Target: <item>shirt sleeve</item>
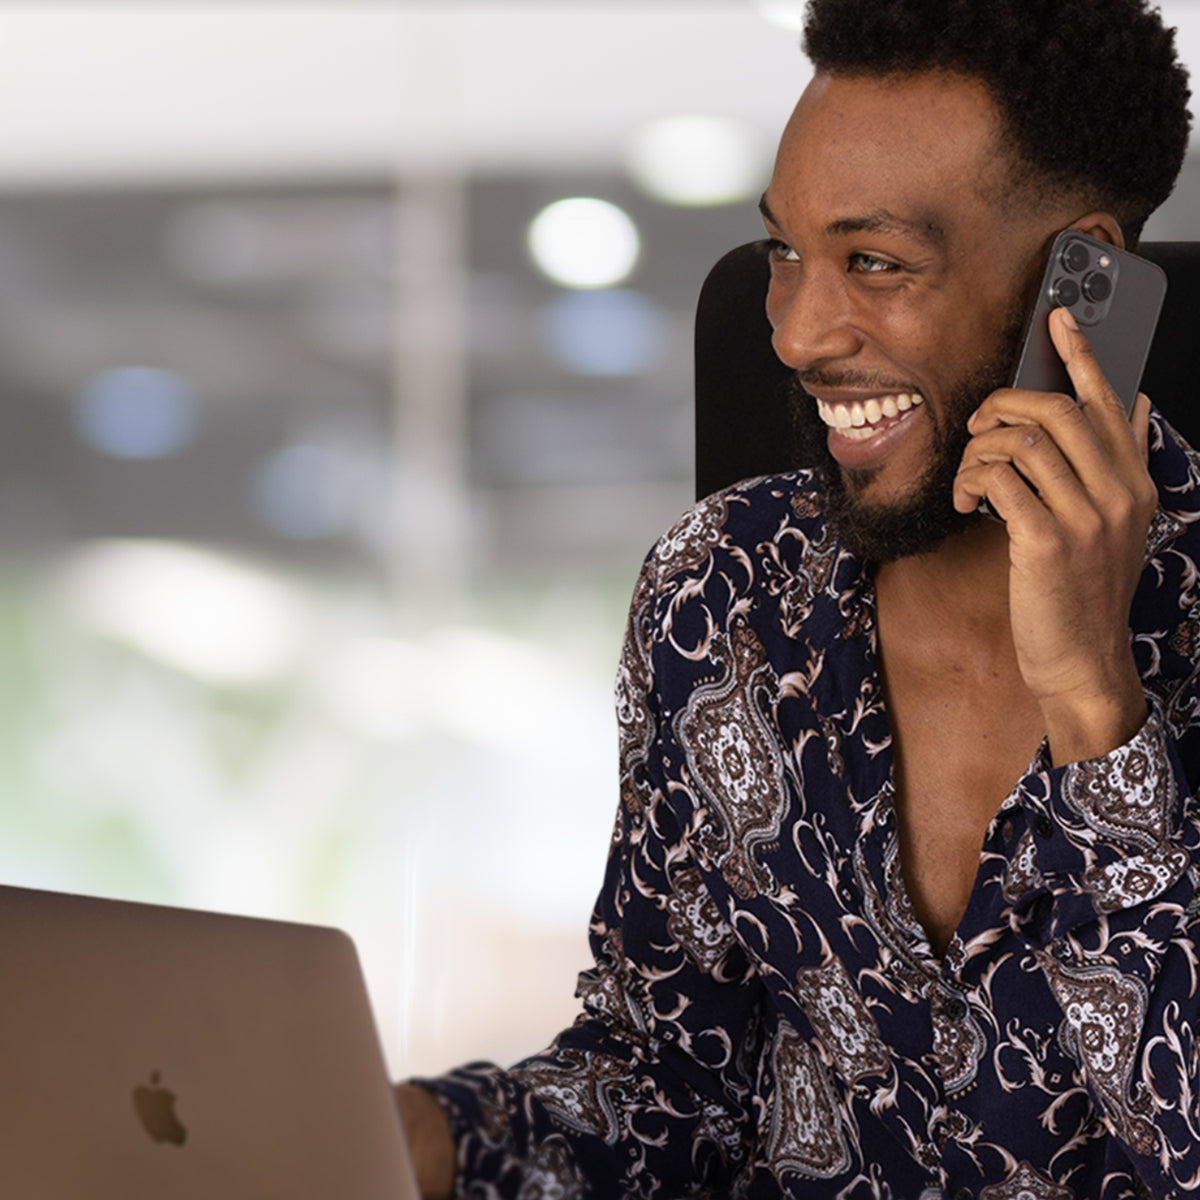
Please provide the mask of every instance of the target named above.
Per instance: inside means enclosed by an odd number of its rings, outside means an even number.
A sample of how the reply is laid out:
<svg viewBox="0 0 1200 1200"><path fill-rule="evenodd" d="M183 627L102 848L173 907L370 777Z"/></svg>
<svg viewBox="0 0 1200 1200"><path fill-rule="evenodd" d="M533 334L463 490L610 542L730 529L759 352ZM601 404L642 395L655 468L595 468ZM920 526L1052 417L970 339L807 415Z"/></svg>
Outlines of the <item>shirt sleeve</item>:
<svg viewBox="0 0 1200 1200"><path fill-rule="evenodd" d="M589 931L596 964L580 976L581 1016L544 1051L507 1070L480 1062L420 1083L436 1093L449 1115L457 1145L460 1197L585 1196L675 1197L728 1189L750 1157L753 1085L761 1041L762 986L750 962L702 880L671 802L672 773L659 749L660 706L653 657L656 623L653 555L643 570L633 600L617 683L617 707L621 738L621 800L602 889Z"/></svg>
<svg viewBox="0 0 1200 1200"><path fill-rule="evenodd" d="M1200 1006L1200 902L1197 885L1200 862L1200 810L1188 782L1187 761L1197 754L1196 729L1168 718L1161 703L1155 697L1146 723L1128 743L1100 758L1051 769L1045 749L1019 789L1028 820L1024 851L1015 858L1033 878L1013 913L1064 1015L1059 1035L1080 1065L1088 1088L1112 1133L1126 1145L1143 1181L1155 1196L1177 1195L1179 1189L1200 1187Z"/></svg>

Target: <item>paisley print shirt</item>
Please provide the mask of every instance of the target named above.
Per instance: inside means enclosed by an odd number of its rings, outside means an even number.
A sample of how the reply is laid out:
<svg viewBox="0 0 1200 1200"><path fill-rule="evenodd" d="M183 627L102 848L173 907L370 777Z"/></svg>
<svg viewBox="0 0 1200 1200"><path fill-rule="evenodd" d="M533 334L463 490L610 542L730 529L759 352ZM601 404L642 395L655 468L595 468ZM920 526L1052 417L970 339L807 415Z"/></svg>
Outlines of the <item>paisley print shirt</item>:
<svg viewBox="0 0 1200 1200"><path fill-rule="evenodd" d="M1200 810L1191 794L1200 782L1200 459L1179 446L1155 415L1151 466L1161 492L1130 624L1151 714L1133 739L1104 758L1052 769L1044 745L1000 806L984 838L973 895L945 955L937 959L907 900L898 858L891 744L877 661L871 579L825 527L805 473L748 481L698 504L653 548L636 587L617 687L621 737L621 801L605 880L590 929L596 965L580 977L581 1017L544 1052L508 1070L478 1063L426 1082L446 1106L457 1138L462 1197L804 1197L1014 1200L1171 1196L1200 1187Z"/></svg>

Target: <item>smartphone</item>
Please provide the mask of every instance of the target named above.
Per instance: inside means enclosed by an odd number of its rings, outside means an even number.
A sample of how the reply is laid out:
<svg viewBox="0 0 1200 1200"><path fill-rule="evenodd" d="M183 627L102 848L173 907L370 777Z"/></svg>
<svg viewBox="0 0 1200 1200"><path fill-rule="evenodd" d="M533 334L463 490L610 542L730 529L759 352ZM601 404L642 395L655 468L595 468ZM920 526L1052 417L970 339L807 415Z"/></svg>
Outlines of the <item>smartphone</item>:
<svg viewBox="0 0 1200 1200"><path fill-rule="evenodd" d="M1028 322L1012 387L1075 395L1067 371L1051 341L1048 322L1049 312L1058 306L1068 308L1088 338L1104 376L1129 413L1133 407L1166 290L1166 275L1158 265L1077 231L1067 229L1053 241L1037 298Z"/></svg>

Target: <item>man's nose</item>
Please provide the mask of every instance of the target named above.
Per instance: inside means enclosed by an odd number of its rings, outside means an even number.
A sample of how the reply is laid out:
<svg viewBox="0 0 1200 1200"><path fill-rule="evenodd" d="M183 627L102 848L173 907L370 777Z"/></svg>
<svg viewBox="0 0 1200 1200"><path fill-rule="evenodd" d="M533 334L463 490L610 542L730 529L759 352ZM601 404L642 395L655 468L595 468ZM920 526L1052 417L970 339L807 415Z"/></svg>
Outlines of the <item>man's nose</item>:
<svg viewBox="0 0 1200 1200"><path fill-rule="evenodd" d="M853 321L843 280L831 278L827 271L787 267L772 279L768 292L767 313L773 327L772 343L777 356L787 365L798 371L814 368L828 362L853 357L861 347L864 338Z"/></svg>

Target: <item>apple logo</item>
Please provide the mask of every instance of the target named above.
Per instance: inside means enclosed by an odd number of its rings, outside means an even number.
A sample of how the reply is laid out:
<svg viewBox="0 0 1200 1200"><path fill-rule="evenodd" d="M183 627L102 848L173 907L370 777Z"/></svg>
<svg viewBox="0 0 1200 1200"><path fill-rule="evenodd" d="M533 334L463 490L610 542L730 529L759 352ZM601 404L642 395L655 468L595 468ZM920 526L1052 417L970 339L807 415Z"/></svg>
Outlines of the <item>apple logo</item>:
<svg viewBox="0 0 1200 1200"><path fill-rule="evenodd" d="M142 1124L153 1140L182 1146L186 1140L187 1130L179 1120L174 1110L175 1096L173 1092L160 1086L160 1073L155 1069L150 1078L150 1086L138 1085L133 1089L133 1103Z"/></svg>

